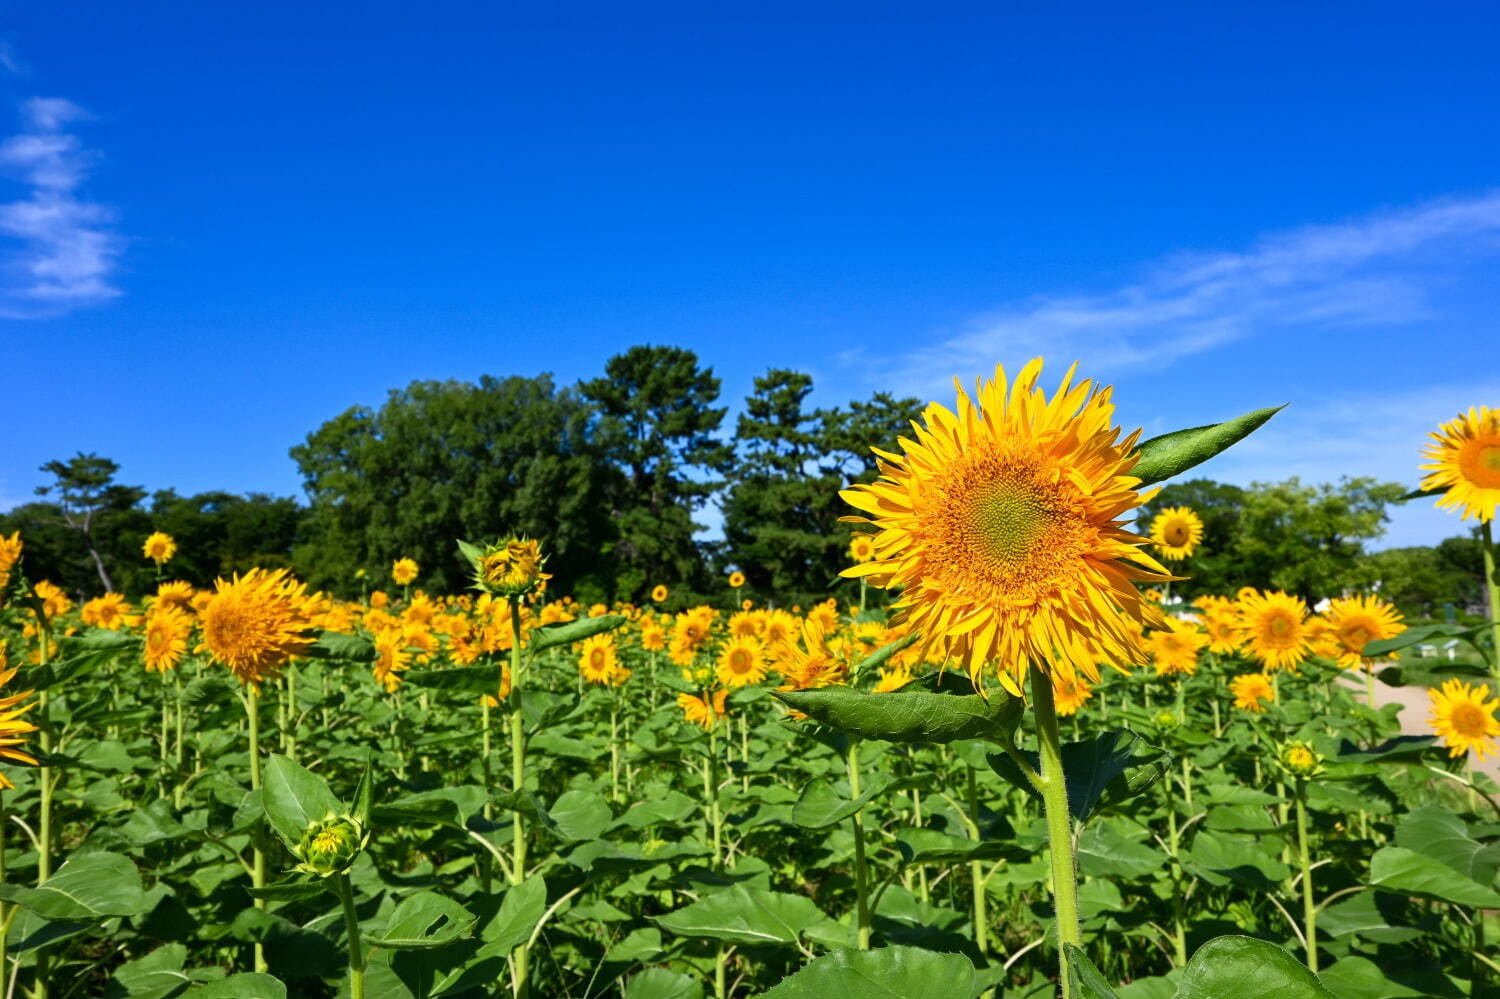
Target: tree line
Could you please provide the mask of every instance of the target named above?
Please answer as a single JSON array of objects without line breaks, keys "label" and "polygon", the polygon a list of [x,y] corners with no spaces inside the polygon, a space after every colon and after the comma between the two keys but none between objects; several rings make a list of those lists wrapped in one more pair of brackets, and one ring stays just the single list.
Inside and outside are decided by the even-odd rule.
[{"label": "tree line", "polygon": [[[600,376],[562,387],[548,374],[410,383],[375,408],[356,405],[322,424],[290,451],[303,479],[305,498],[211,492],[188,496],[119,484],[117,463],[90,453],[44,465],[52,481],[35,501],[0,515],[0,534],[19,529],[27,539],[27,570],[81,596],[114,589],[136,597],[156,586],[156,569],[140,554],[144,538],[156,529],[174,536],[180,547],[165,576],[201,585],[256,565],[291,567],[316,587],[347,596],[388,585],[391,560],[411,556],[422,566],[417,585],[436,592],[458,592],[468,585],[453,540],[520,532],[543,540],[557,584],[585,601],[640,600],[657,584],[667,584],[680,600],[724,596],[723,574],[738,568],[748,579],[743,595],[805,605],[839,591],[851,531],[837,490],[877,474],[871,445],[891,450],[923,408],[920,400],[881,393],[837,407],[811,408],[812,377],[789,369],[772,369],[756,379],[731,428],[718,377],[690,349],[638,345],[608,359]],[[1296,481],[1245,488],[1200,479],[1168,486],[1143,510],[1142,525],[1163,505],[1191,505],[1204,518],[1207,535],[1178,593],[1231,593],[1242,585],[1284,589],[1312,599],[1378,585],[1413,614],[1432,614],[1443,604],[1479,599],[1478,542],[1460,536],[1433,548],[1366,553],[1404,488],[1364,478],[1316,486]],[[722,514],[722,539],[705,540],[700,521],[711,503]]]}]

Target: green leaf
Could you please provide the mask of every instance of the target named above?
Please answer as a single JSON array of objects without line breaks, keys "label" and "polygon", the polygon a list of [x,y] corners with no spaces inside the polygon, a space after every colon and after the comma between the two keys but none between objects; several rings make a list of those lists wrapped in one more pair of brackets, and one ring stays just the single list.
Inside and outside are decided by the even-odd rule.
[{"label": "green leaf", "polygon": [[[1063,744],[1061,751],[1066,778],[1070,813],[1080,822],[1097,812],[1148,789],[1167,771],[1173,761],[1170,754],[1146,743],[1133,733],[1126,731],[1109,731],[1085,741]],[[1040,801],[1040,795],[1007,754],[992,754],[989,758],[990,767],[1003,778],[1020,787],[1034,798]],[[1037,753],[1022,754],[1034,772],[1040,763]]]},{"label": "green leaf", "polygon": [[298,901],[318,897],[329,890],[325,879],[319,878],[314,879],[302,877],[296,877],[259,888],[250,887],[246,889],[252,897],[274,901]]},{"label": "green leaf", "polygon": [[531,631],[527,637],[525,648],[528,653],[534,653],[557,646],[571,644],[614,629],[626,623],[627,619],[623,615],[607,614],[598,617],[578,619],[574,621],[549,625]]},{"label": "green leaf", "polygon": [[398,903],[381,931],[370,935],[370,942],[377,946],[401,950],[430,949],[443,946],[469,936],[476,918],[456,902],[432,891],[419,891]]},{"label": "green leaf", "polygon": [[1080,872],[1092,877],[1135,878],[1161,871],[1168,865],[1168,858],[1166,854],[1145,843],[1127,838],[1120,833],[1110,821],[1085,826],[1078,838],[1077,855]]},{"label": "green leaf", "polygon": [[1184,866],[1213,886],[1223,886],[1232,881],[1258,891],[1277,890],[1279,883],[1291,875],[1289,868],[1269,854],[1258,838],[1235,836],[1203,830],[1194,837],[1192,846],[1183,856]]},{"label": "green leaf", "polygon": [[1422,997],[1427,995],[1389,979],[1374,962],[1362,957],[1348,956],[1341,959],[1319,973],[1320,980],[1341,999],[1406,999],[1410,997]]},{"label": "green leaf", "polygon": [[265,764],[262,782],[263,803],[268,820],[289,848],[296,848],[310,823],[323,820],[328,814],[342,812],[342,805],[322,779],[291,759],[279,754],[271,754]]},{"label": "green leaf", "polygon": [[655,825],[681,822],[698,807],[698,802],[677,790],[669,790],[662,794],[654,795],[631,806],[620,818],[619,824],[632,828],[639,829]]},{"label": "green leaf", "polygon": [[145,913],[146,899],[139,873],[134,862],[127,857],[114,853],[99,852],[74,855],[37,888],[0,883],[0,898],[13,902],[47,920],[95,921],[111,917],[137,916]]},{"label": "green leaf", "polygon": [[373,796],[373,782],[371,754],[367,752],[364,767],[350,809],[351,814],[363,825],[368,826],[372,810]]},{"label": "green leaf", "polygon": [[806,828],[822,828],[836,823],[860,810],[872,800],[890,790],[905,785],[901,783],[894,784],[872,775],[872,786],[857,799],[849,799],[839,793],[832,782],[821,778],[809,782],[793,807],[791,817],[793,822]]},{"label": "green leaf", "polygon": [[484,547],[462,540],[457,540],[456,544],[463,556],[477,572],[484,558]]},{"label": "green leaf", "polygon": [[858,663],[851,672],[856,676],[863,675],[870,671],[878,670],[894,655],[912,645],[920,638],[920,634],[913,632],[902,637],[875,650]]},{"label": "green leaf", "polygon": [[514,886],[508,890],[495,917],[486,924],[481,935],[486,944],[498,950],[507,952],[528,939],[543,916],[547,905],[547,884],[541,875],[531,875],[519,885]]},{"label": "green leaf", "polygon": [[1397,636],[1367,643],[1364,648],[1363,655],[1370,658],[1382,656],[1419,644],[1441,638],[1452,638],[1469,639],[1491,627],[1488,623],[1468,627],[1446,624],[1436,624],[1409,628]]},{"label": "green leaf", "polygon": [[1067,955],[1068,968],[1073,981],[1075,995],[1082,999],[1119,999],[1111,987],[1081,949],[1072,944],[1065,944],[1064,949]]},{"label": "green leaf", "polygon": [[1180,978],[1176,999],[1338,999],[1313,974],[1284,949],[1266,941],[1243,936],[1222,936],[1210,940],[1195,952]]},{"label": "green leaf", "polygon": [[974,860],[986,860],[1002,858],[1024,860],[1031,854],[1010,841],[989,840],[977,841],[949,835],[938,830],[911,828],[897,830],[896,846],[902,857],[902,864],[926,863],[951,864]]},{"label": "green leaf", "polygon": [[962,739],[981,738],[997,741],[1015,729],[1023,714],[1023,702],[998,691],[987,699],[978,695],[956,695],[917,691],[869,694],[841,686],[795,692],[776,692],[776,697],[817,721],[860,738],[901,742],[923,742],[944,743]]},{"label": "green leaf", "polygon": [[268,974],[245,972],[232,975],[219,981],[190,990],[186,995],[192,999],[287,999],[286,986],[278,979]]},{"label": "green leaf", "polygon": [[1211,458],[1229,448],[1265,423],[1285,406],[1278,406],[1253,411],[1227,422],[1175,431],[1148,440],[1140,445],[1138,461],[1130,473],[1140,479],[1142,485],[1148,485],[1168,479]]},{"label": "green leaf", "polygon": [[497,694],[501,668],[499,664],[492,663],[450,668],[406,671],[401,674],[403,683],[426,689],[453,691],[475,695]]},{"label": "green leaf", "polygon": [[1423,752],[1437,745],[1437,738],[1433,736],[1405,735],[1391,738],[1365,751],[1346,739],[1341,742],[1336,762],[1360,763],[1409,758],[1414,759],[1419,758]]},{"label": "green leaf", "polygon": [[961,954],[941,953],[905,945],[868,950],[838,950],[818,958],[761,995],[760,999],[968,999],[976,994],[976,975],[972,963]]},{"label": "green leaf", "polygon": [[1475,840],[1462,819],[1439,806],[1425,805],[1413,810],[1403,817],[1395,831],[1395,844],[1441,862],[1481,885],[1492,885],[1500,868],[1500,841],[1485,845]]},{"label": "green leaf", "polygon": [[132,999],[165,999],[179,992],[195,979],[183,970],[187,955],[187,947],[179,943],[171,943],[160,947],[142,957],[126,962],[115,969],[111,977],[124,988]]},{"label": "green leaf", "polygon": [[371,663],[377,658],[374,644],[364,637],[325,630],[319,632],[313,644],[306,649],[304,654],[309,658],[334,660],[361,663]]},{"label": "green leaf", "polygon": [[725,890],[708,896],[664,916],[652,917],[658,925],[678,936],[750,945],[794,945],[805,930],[827,918],[812,901],[803,896],[771,891],[742,884],[737,884]]},{"label": "green leaf", "polygon": [[593,791],[573,790],[560,795],[549,811],[557,833],[564,838],[575,840],[595,839],[612,823],[613,817],[610,807],[601,795]]},{"label": "green leaf", "polygon": [[693,977],[664,968],[650,968],[631,979],[624,992],[624,999],[702,999],[704,994],[702,985]]},{"label": "green leaf", "polygon": [[1500,893],[1467,877],[1445,863],[1403,847],[1383,847],[1371,858],[1369,884],[1382,889],[1466,906],[1489,909],[1500,909]]},{"label": "green leaf", "polygon": [[[382,825],[398,825],[406,822],[445,825],[464,830],[469,818],[482,810],[485,799],[485,790],[475,785],[460,785],[411,794],[371,807],[371,815],[376,823]],[[531,799],[532,808],[537,808],[535,801]]]}]

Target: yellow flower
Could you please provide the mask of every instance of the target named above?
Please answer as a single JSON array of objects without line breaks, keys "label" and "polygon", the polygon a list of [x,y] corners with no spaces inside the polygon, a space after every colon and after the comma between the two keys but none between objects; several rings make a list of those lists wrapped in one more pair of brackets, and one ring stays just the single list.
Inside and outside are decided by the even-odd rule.
[{"label": "yellow flower", "polygon": [[391,578],[397,585],[406,586],[416,579],[420,571],[418,563],[410,558],[404,557],[396,560],[392,563]]},{"label": "yellow flower", "polygon": [[1374,596],[1332,599],[1325,615],[1337,639],[1339,664],[1347,668],[1355,668],[1368,661],[1363,657],[1364,646],[1370,642],[1392,638],[1407,630],[1394,606]]},{"label": "yellow flower", "polygon": [[803,640],[801,646],[791,643],[783,646],[776,665],[784,680],[781,690],[799,690],[816,689],[845,682],[848,666],[829,650],[825,635],[815,622],[810,619],[803,626]]},{"label": "yellow flower", "polygon": [[1319,769],[1321,757],[1309,744],[1299,741],[1292,741],[1285,746],[1280,755],[1280,760],[1284,768],[1296,778],[1306,779],[1315,775]]},{"label": "yellow flower", "polygon": [[1244,636],[1241,630],[1235,603],[1220,597],[1199,598],[1198,606],[1203,609],[1203,625],[1207,634],[1209,651],[1216,653],[1228,653],[1236,651],[1242,644]]},{"label": "yellow flower", "polygon": [[1500,752],[1495,743],[1500,736],[1500,721],[1496,717],[1496,709],[1500,707],[1500,699],[1489,698],[1490,690],[1481,684],[1469,685],[1458,679],[1449,679],[1439,689],[1428,689],[1431,710],[1429,722],[1448,750],[1450,757],[1458,757],[1471,749],[1480,760]]},{"label": "yellow flower", "polygon": [[539,544],[535,539],[512,538],[487,549],[481,558],[478,568],[478,582],[484,588],[504,596],[517,597],[526,595],[542,586],[552,576],[542,571],[545,559],[541,554]]},{"label": "yellow flower", "polygon": [[177,544],[171,536],[159,531],[153,533],[147,537],[143,545],[143,555],[159,566],[171,560],[177,551]]},{"label": "yellow flower", "polygon": [[1092,687],[1083,679],[1075,675],[1070,677],[1058,676],[1053,678],[1053,686],[1056,711],[1061,717],[1075,714],[1092,696]]},{"label": "yellow flower", "polygon": [[608,634],[600,634],[585,639],[582,644],[578,667],[586,681],[603,685],[619,685],[630,675],[630,671],[625,669],[620,665],[613,637]]},{"label": "yellow flower", "polygon": [[111,592],[86,602],[81,611],[81,618],[84,624],[108,630],[118,630],[127,623],[130,607],[124,596],[118,593]]},{"label": "yellow flower", "polygon": [[178,604],[158,602],[145,617],[144,658],[146,670],[164,673],[176,667],[187,652],[187,642],[192,626],[192,617]]},{"label": "yellow flower", "polygon": [[1493,521],[1500,498],[1500,410],[1487,407],[1471,407],[1468,412],[1440,426],[1438,431],[1428,435],[1432,439],[1422,455],[1432,461],[1420,467],[1431,473],[1419,483],[1423,491],[1443,490],[1444,494],[1436,501],[1439,508],[1462,508],[1461,519],[1477,518],[1482,522]]},{"label": "yellow flower", "polygon": [[372,669],[373,677],[390,693],[395,692],[403,682],[399,673],[408,668],[408,654],[405,647],[405,639],[401,631],[392,629],[378,634],[375,641],[376,657]]},{"label": "yellow flower", "polygon": [[1147,635],[1145,643],[1151,655],[1157,675],[1192,675],[1196,673],[1198,653],[1208,644],[1208,637],[1201,633],[1193,623],[1175,618],[1168,618],[1165,629],[1152,631]]},{"label": "yellow flower", "polygon": [[[24,736],[38,729],[23,718],[35,704],[23,703],[34,692],[27,690],[0,698],[0,759],[36,766],[38,762],[34,756],[19,748],[25,744]],[[17,668],[4,669],[0,666],[0,688],[4,688],[16,674]],[[15,785],[0,771],[0,789],[10,789]]]},{"label": "yellow flower", "polygon": [[42,580],[36,584],[35,589],[36,596],[42,601],[45,616],[50,620],[66,614],[72,608],[72,603],[63,590],[47,580]]},{"label": "yellow flower", "polygon": [[388,594],[381,590],[375,590],[370,593],[368,600],[370,607],[376,609],[383,609],[389,606],[390,598]]},{"label": "yellow flower", "polygon": [[884,693],[897,691],[911,682],[913,678],[910,665],[891,665],[880,669],[878,681],[872,689],[872,693]]},{"label": "yellow flower", "polygon": [[795,617],[783,610],[774,609],[767,612],[762,628],[761,637],[770,652],[774,654],[780,649],[794,641],[797,635],[798,623]]},{"label": "yellow flower", "polygon": [[1265,709],[1265,705],[1275,700],[1274,688],[1268,676],[1262,673],[1235,676],[1230,682],[1230,688],[1234,698],[1234,707],[1254,713],[1262,713]]},{"label": "yellow flower", "polygon": [[277,678],[287,661],[305,651],[313,642],[305,633],[311,626],[305,583],[298,582],[284,569],[269,571],[257,568],[229,580],[216,579],[214,594],[202,611],[202,646],[217,661],[231,669],[240,682],[258,688],[264,680]]},{"label": "yellow flower", "polygon": [[840,621],[836,600],[831,599],[810,608],[806,616],[807,620],[815,625],[826,635],[831,635],[837,631]]},{"label": "yellow flower", "polygon": [[728,622],[728,630],[731,637],[738,638],[759,638],[765,619],[765,613],[746,610],[742,610],[731,615]]},{"label": "yellow flower", "polygon": [[609,607],[602,603],[596,603],[589,608],[588,615],[589,618],[595,618],[604,616],[609,613]]},{"label": "yellow flower", "polygon": [[196,590],[190,583],[182,581],[170,581],[161,583],[158,587],[153,608],[174,607],[186,611],[190,610]]},{"label": "yellow flower", "polygon": [[721,689],[711,694],[705,693],[701,698],[684,692],[678,695],[677,702],[684,714],[684,720],[702,727],[705,731],[714,727],[719,720],[727,718],[726,701],[727,692]]},{"label": "yellow flower", "polygon": [[24,545],[18,529],[8,538],[0,534],[0,599],[3,599],[3,592],[8,586],[11,573],[22,554]]},{"label": "yellow flower", "polygon": [[742,572],[736,571],[729,574],[728,579],[728,585],[732,588],[741,588],[745,583],[746,579]]},{"label": "yellow flower", "polygon": [[1179,560],[1189,557],[1202,539],[1204,531],[1203,523],[1196,513],[1188,507],[1168,507],[1160,511],[1153,520],[1150,527],[1150,537],[1163,557],[1170,560]]},{"label": "yellow flower", "polygon": [[1309,649],[1305,620],[1307,613],[1305,604],[1301,599],[1279,591],[1271,592],[1253,591],[1242,596],[1238,604],[1240,624],[1250,653],[1268,669],[1295,669],[1307,656]]},{"label": "yellow flower", "polygon": [[716,611],[706,606],[699,606],[691,610],[679,613],[674,618],[673,644],[690,653],[698,650],[708,642]]},{"label": "yellow flower", "polygon": [[640,637],[642,648],[647,651],[658,651],[666,647],[666,632],[661,626],[653,622],[647,621],[641,624]]},{"label": "yellow flower", "polygon": [[1028,364],[1010,384],[1003,369],[977,389],[978,405],[960,389],[957,414],[936,403],[929,405],[914,440],[902,439],[903,456],[879,451],[881,479],[840,493],[878,529],[877,560],[844,570],[844,577],[864,576],[877,586],[900,589],[898,619],[920,634],[925,658],[958,657],[976,683],[987,663],[994,663],[1004,687],[1018,696],[1029,666],[1064,676],[1079,672],[1096,682],[1101,661],[1122,670],[1143,660],[1140,630],[1145,611],[1135,584],[1173,578],[1141,547],[1148,539],[1124,530],[1124,518],[1142,501],[1131,473],[1138,432],[1120,440],[1108,388],[1096,390],[1089,380],[1073,386],[1071,369],[1050,401],[1035,384],[1042,368],[1039,358]]},{"label": "yellow flower", "polygon": [[661,603],[667,600],[669,595],[669,589],[665,585],[659,584],[651,590],[651,600],[657,603]]},{"label": "yellow flower", "polygon": [[759,642],[752,637],[736,637],[726,644],[719,657],[717,675],[718,682],[725,687],[735,688],[760,682],[766,674],[763,650]]},{"label": "yellow flower", "polygon": [[512,684],[510,670],[508,665],[502,663],[499,696],[499,700],[493,695],[484,695],[483,702],[489,707],[494,708],[499,706],[500,701],[508,698]]},{"label": "yellow flower", "polygon": [[849,556],[857,565],[872,561],[875,557],[874,536],[866,533],[857,533],[852,536],[848,551]]}]

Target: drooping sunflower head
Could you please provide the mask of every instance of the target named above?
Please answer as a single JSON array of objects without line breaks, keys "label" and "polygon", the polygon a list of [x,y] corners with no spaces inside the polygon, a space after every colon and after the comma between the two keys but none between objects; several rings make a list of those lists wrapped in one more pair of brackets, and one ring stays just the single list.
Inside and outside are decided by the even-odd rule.
[{"label": "drooping sunflower head", "polygon": [[231,669],[242,683],[257,687],[263,682],[277,677],[288,660],[304,652],[313,642],[306,633],[311,627],[311,602],[304,586],[283,569],[269,571],[257,568],[229,580],[217,579],[213,596],[201,612],[202,647],[217,661]]},{"label": "drooping sunflower head", "polygon": [[175,556],[178,546],[172,537],[160,531],[151,533],[145,540],[142,551],[145,557],[159,566],[169,561]]},{"label": "drooping sunflower head", "polygon": [[1268,676],[1262,673],[1255,673],[1236,676],[1230,680],[1230,688],[1234,698],[1234,707],[1254,713],[1263,713],[1267,704],[1275,701],[1275,690]]},{"label": "drooping sunflower head", "polygon": [[395,560],[392,565],[391,578],[397,585],[406,586],[416,579],[420,571],[418,563],[410,558],[404,557]]},{"label": "drooping sunflower head", "polygon": [[1124,669],[1143,660],[1140,631],[1144,610],[1135,584],[1173,578],[1142,546],[1148,539],[1124,530],[1124,518],[1141,502],[1131,471],[1138,432],[1121,440],[1108,388],[1096,390],[1088,380],[1074,386],[1071,370],[1050,400],[1037,384],[1042,362],[1034,360],[1010,383],[1003,368],[977,389],[977,402],[960,388],[956,413],[936,403],[929,405],[913,439],[902,439],[900,455],[879,451],[881,478],[841,493],[876,529],[876,559],[843,572],[902,592],[896,604],[902,619],[920,634],[927,658],[958,657],[977,684],[987,663],[996,662],[1002,685],[1016,695],[1029,666],[1066,676],[1077,672],[1097,682],[1100,662]]},{"label": "drooping sunflower head", "polygon": [[1423,456],[1431,460],[1420,468],[1431,473],[1419,483],[1423,491],[1443,490],[1435,505],[1442,509],[1462,508],[1461,519],[1476,518],[1482,522],[1492,521],[1500,501],[1500,410],[1487,407],[1471,407],[1467,412],[1442,425],[1432,434]]},{"label": "drooping sunflower head", "polygon": [[1170,560],[1181,560],[1190,556],[1201,541],[1204,533],[1204,526],[1197,513],[1187,507],[1168,507],[1160,511],[1153,520],[1150,527],[1150,538],[1163,557]]},{"label": "drooping sunflower head", "polygon": [[875,556],[874,537],[869,534],[861,532],[852,536],[848,551],[849,556],[856,564],[862,564],[871,561]]},{"label": "drooping sunflower head", "polygon": [[1370,642],[1393,638],[1407,629],[1394,605],[1372,595],[1332,599],[1325,616],[1331,627],[1337,646],[1339,664],[1347,668],[1356,668],[1368,662],[1363,653],[1366,645]]},{"label": "drooping sunflower head", "polygon": [[1480,760],[1500,752],[1495,740],[1500,739],[1500,720],[1496,716],[1500,700],[1490,696],[1490,690],[1480,683],[1470,685],[1458,679],[1449,679],[1438,689],[1429,689],[1430,723],[1444,745],[1448,748],[1450,757],[1456,757],[1472,750]]},{"label": "drooping sunflower head", "polygon": [[733,637],[724,647],[719,656],[716,678],[723,687],[734,688],[760,682],[766,674],[764,650],[754,637]]},{"label": "drooping sunflower head", "polygon": [[187,642],[192,626],[192,618],[180,605],[158,602],[145,617],[144,652],[146,670],[164,673],[176,667],[187,652]]},{"label": "drooping sunflower head", "polygon": [[1310,650],[1305,622],[1307,617],[1306,604],[1299,598],[1280,591],[1268,592],[1253,591],[1242,595],[1238,603],[1240,624],[1249,652],[1268,669],[1294,669],[1305,660]]}]

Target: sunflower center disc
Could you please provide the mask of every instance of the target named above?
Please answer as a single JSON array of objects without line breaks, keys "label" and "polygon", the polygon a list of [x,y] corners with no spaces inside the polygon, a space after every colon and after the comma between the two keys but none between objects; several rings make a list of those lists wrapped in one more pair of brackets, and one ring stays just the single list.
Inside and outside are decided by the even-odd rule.
[{"label": "sunflower center disc", "polygon": [[1500,444],[1484,444],[1475,449],[1471,462],[1465,462],[1467,477],[1476,485],[1482,488],[1500,488]]},{"label": "sunflower center disc", "polygon": [[1453,729],[1460,734],[1468,737],[1477,739],[1485,735],[1486,729],[1485,721],[1486,717],[1485,712],[1473,703],[1464,702],[1456,705],[1452,708],[1450,719]]}]

